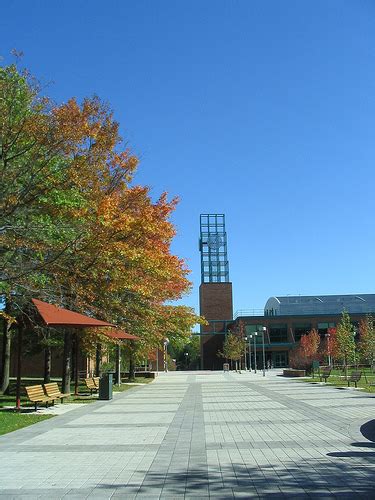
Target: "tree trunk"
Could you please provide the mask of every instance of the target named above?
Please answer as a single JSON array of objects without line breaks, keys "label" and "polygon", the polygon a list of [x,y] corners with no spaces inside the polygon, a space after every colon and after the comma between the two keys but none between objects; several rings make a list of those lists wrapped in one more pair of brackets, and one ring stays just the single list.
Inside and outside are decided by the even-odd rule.
[{"label": "tree trunk", "polygon": [[135,371],[134,352],[134,348],[133,341],[130,341],[130,347],[129,366],[129,380],[131,381],[135,381]]},{"label": "tree trunk", "polygon": [[18,343],[17,341],[18,346],[17,361],[17,371],[16,392],[16,407],[19,411],[20,410],[21,388],[22,358],[23,331],[24,327],[24,325],[19,320],[18,331]]},{"label": "tree trunk", "polygon": [[1,389],[2,383],[4,370],[3,369],[4,365],[4,361],[6,345],[6,339],[7,341],[6,335],[7,323],[5,319],[3,319],[3,323],[2,348],[1,354],[0,373],[0,391]]},{"label": "tree trunk", "polygon": [[62,389],[61,393],[70,393],[71,369],[71,360],[72,340],[72,336],[71,331],[67,330],[64,336],[64,343],[63,364],[63,368]]},{"label": "tree trunk", "polygon": [[46,342],[47,342],[46,346],[44,350],[44,382],[45,384],[50,382],[51,378],[51,347],[49,344],[50,336],[50,332],[46,330]]},{"label": "tree trunk", "polygon": [[0,389],[2,393],[8,395],[9,393],[10,368],[11,346],[11,326],[4,318],[3,342],[2,365],[2,372],[1,385]]}]

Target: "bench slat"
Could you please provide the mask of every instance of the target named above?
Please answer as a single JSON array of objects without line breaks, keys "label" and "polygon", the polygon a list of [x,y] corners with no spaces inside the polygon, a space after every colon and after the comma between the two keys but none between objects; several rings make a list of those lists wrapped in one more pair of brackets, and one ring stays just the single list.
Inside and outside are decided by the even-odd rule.
[{"label": "bench slat", "polygon": [[37,403],[40,403],[45,402],[46,404],[49,402],[53,402],[54,400],[49,397],[45,394],[42,386],[41,385],[37,385],[35,386],[26,386],[25,388],[28,399],[32,402],[35,403],[35,410],[37,410]]},{"label": "bench slat", "polygon": [[70,393],[64,393],[66,394],[61,393],[57,383],[55,382],[50,382],[52,383],[44,384],[44,386],[45,390],[48,396],[57,399],[67,397],[71,396],[70,395]]}]

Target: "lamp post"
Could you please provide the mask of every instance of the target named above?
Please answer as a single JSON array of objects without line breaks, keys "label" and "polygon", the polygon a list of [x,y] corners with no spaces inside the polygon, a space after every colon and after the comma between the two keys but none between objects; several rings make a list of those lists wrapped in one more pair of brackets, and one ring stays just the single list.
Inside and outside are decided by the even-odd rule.
[{"label": "lamp post", "polygon": [[328,362],[329,366],[331,366],[331,362],[330,345],[330,333],[327,333],[325,336],[327,340],[327,346]]},{"label": "lamp post", "polygon": [[263,366],[263,377],[265,377],[265,349],[264,336],[266,331],[266,327],[262,327],[262,331],[261,329],[262,335],[262,348]]},{"label": "lamp post", "polygon": [[246,345],[247,337],[245,337],[247,336],[243,337],[244,341],[244,370],[247,371],[247,366],[246,351],[247,353],[246,349]]},{"label": "lamp post", "polygon": [[251,341],[252,335],[250,335],[248,339],[249,351],[249,370],[251,373],[252,368],[251,367]]},{"label": "lamp post", "polygon": [[187,370],[188,368],[188,359],[189,353],[187,352],[184,353],[185,357],[185,364]]},{"label": "lamp post", "polygon": [[254,373],[257,373],[257,368],[256,351],[256,339],[258,331],[253,333],[254,343]]},{"label": "lamp post", "polygon": [[165,338],[164,343],[164,372],[168,372],[167,355],[167,347],[169,343],[169,339],[167,338]]}]

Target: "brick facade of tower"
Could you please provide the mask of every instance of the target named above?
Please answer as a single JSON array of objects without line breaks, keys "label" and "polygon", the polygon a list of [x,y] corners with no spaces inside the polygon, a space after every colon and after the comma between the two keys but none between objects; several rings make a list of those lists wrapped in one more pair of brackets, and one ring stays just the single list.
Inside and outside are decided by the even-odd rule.
[{"label": "brick facade of tower", "polygon": [[213,335],[204,335],[205,332],[211,332],[213,328],[212,324],[201,327],[201,364],[202,369],[213,370],[221,370],[224,362],[223,358],[218,357],[217,352],[223,348],[225,325],[219,320],[232,320],[233,314],[232,283],[226,282],[224,283],[202,283],[199,290],[200,302],[200,314],[205,317],[208,321],[215,320],[214,328],[217,333]]}]

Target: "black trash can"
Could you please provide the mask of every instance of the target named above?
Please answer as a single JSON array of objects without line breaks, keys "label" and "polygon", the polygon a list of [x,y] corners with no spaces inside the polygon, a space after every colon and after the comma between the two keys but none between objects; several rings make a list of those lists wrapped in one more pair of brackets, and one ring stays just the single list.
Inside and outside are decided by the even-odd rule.
[{"label": "black trash can", "polygon": [[113,398],[112,390],[113,388],[113,374],[111,373],[106,373],[101,376],[99,384],[99,399],[102,400],[109,400]]}]

